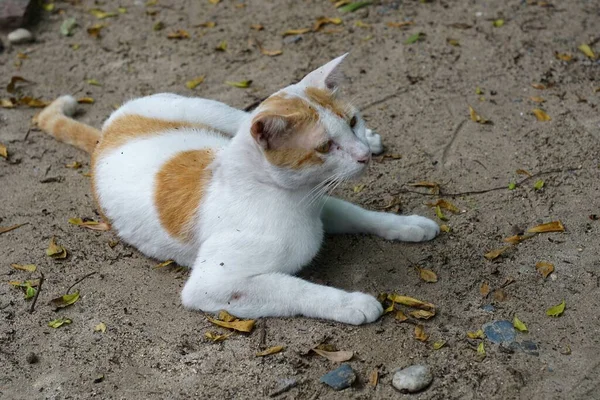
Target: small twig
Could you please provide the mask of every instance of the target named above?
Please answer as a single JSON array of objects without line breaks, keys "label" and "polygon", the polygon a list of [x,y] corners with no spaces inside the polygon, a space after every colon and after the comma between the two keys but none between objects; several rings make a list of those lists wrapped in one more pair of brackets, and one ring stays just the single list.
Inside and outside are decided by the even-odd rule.
[{"label": "small twig", "polygon": [[66,294],[69,294],[70,290],[79,283],[81,282],[90,276],[91,276],[97,273],[98,272],[94,271],[84,276],[80,279],[78,280],[74,283],[67,289]]},{"label": "small twig", "polygon": [[261,350],[266,348],[266,333],[267,335],[266,328],[266,319],[263,319],[261,325],[259,335],[259,347]]},{"label": "small twig", "polygon": [[42,285],[44,281],[45,277],[43,273],[43,272],[40,271],[40,280],[34,297],[30,308],[29,311],[29,313],[33,313],[40,293],[42,289]]},{"label": "small twig", "polygon": [[383,103],[399,95],[407,92],[409,88],[403,87],[399,87],[394,93],[390,94],[372,102],[365,104],[360,107],[361,111],[364,111],[370,108]]},{"label": "small twig", "polygon": [[[480,190],[476,190],[454,193],[445,193],[440,189],[439,193],[428,193],[414,190],[406,189],[402,189],[395,194],[406,193],[413,193],[426,196],[443,197],[458,197],[468,195],[473,195],[486,193],[494,191],[503,190],[507,190],[507,186],[506,185]],[[546,171],[542,171],[534,174],[523,179],[515,184],[515,188],[521,186],[528,181],[536,177],[543,175],[568,171],[577,170],[577,168],[566,168],[564,169],[555,169]]]}]

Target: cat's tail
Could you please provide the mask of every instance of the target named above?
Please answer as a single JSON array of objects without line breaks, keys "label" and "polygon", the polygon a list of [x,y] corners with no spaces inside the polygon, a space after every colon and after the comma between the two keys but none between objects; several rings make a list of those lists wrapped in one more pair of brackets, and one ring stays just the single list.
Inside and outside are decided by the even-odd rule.
[{"label": "cat's tail", "polygon": [[36,119],[38,126],[44,131],[61,141],[79,148],[91,154],[101,138],[101,132],[95,128],[77,121],[71,118],[76,109],[77,103],[76,99],[68,95],[57,98],[38,115]]}]

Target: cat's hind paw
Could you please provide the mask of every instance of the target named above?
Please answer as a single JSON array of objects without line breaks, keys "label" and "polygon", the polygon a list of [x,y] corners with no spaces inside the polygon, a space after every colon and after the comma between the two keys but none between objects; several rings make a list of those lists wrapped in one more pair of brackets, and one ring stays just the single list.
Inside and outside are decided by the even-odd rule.
[{"label": "cat's hind paw", "polygon": [[416,215],[406,216],[395,215],[386,213],[381,215],[382,219],[379,228],[379,235],[389,240],[396,240],[410,242],[419,242],[431,240],[439,234],[440,228],[436,222],[428,218]]},{"label": "cat's hind paw", "polygon": [[381,136],[375,132],[370,129],[366,129],[366,137],[371,153],[377,155],[383,152],[384,148],[383,147]]}]

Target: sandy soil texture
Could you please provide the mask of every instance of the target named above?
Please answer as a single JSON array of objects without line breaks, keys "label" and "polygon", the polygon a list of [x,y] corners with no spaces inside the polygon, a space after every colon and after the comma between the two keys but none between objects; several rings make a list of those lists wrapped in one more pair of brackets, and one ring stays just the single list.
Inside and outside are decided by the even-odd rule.
[{"label": "sandy soil texture", "polygon": [[[120,243],[114,246],[115,234],[84,229],[67,223],[73,217],[99,218],[89,189],[89,157],[29,127],[36,108],[0,108],[0,142],[8,147],[9,159],[0,158],[0,227],[27,224],[0,236],[0,397],[8,399],[172,399],[176,398],[227,399],[266,398],[283,378],[294,378],[299,385],[278,397],[286,399],[384,399],[404,397],[391,386],[393,369],[419,363],[431,366],[434,382],[413,399],[600,399],[600,288],[600,222],[591,217],[600,213],[600,63],[577,49],[583,43],[599,54],[600,2],[589,0],[558,1],[382,0],[351,13],[340,12],[331,1],[192,1],[124,2],[56,1],[54,12],[44,11],[32,29],[36,42],[7,48],[0,55],[0,80],[5,86],[12,76],[21,76],[35,83],[19,84],[21,94],[49,101],[62,94],[95,98],[94,105],[82,104],[79,119],[98,128],[115,106],[131,98],[166,91],[217,99],[243,109],[348,50],[346,93],[362,108],[369,124],[383,136],[388,153],[403,157],[375,162],[361,181],[338,188],[337,195],[376,210],[397,198],[401,212],[426,215],[452,228],[430,243],[403,245],[368,236],[328,238],[319,257],[302,274],[305,278],[350,290],[399,293],[435,303],[437,316],[421,322],[430,338],[425,342],[414,339],[414,325],[387,315],[371,325],[357,327],[300,318],[260,320],[252,334],[235,334],[218,344],[204,338],[206,331],[224,333],[201,314],[183,309],[178,296],[187,273],[171,267],[153,269],[157,262]],[[318,380],[337,365],[306,351],[322,342],[356,353],[349,363],[359,377],[352,387],[337,393]],[[537,343],[538,356],[465,335],[494,320],[512,320],[516,314],[530,332],[517,334],[517,340]],[[540,234],[512,247],[492,262],[483,254],[506,245],[502,240],[538,224],[560,220],[566,232]],[[23,292],[7,282],[38,278],[41,271],[46,277],[33,314]],[[81,292],[81,300],[56,312],[48,302],[90,272],[96,272],[72,288]],[[342,18],[342,25],[329,24],[296,37],[281,37],[287,29],[311,28],[321,16]],[[441,221],[427,204],[439,197],[452,202],[461,212],[443,211],[448,220]],[[69,257],[61,262],[44,255],[51,236],[68,249]],[[443,196],[430,196],[428,189],[407,185],[419,181],[439,182]],[[285,345],[281,353],[259,359],[263,329],[265,346]],[[422,282],[412,263],[437,273],[437,283]],[[544,280],[535,267],[540,260],[554,264],[555,271]],[[68,37],[60,34],[60,25],[70,16],[79,24]],[[566,309],[560,317],[547,317],[546,310],[565,299]],[[537,175],[510,191],[508,185],[528,177],[515,173],[519,168]],[[494,124],[480,124],[470,119],[469,106]],[[47,322],[64,316],[73,323],[53,330]],[[95,7],[118,15],[100,20],[89,12]],[[223,82],[253,80],[249,89],[233,88]],[[36,264],[36,273],[12,269],[11,264]],[[203,74],[206,80],[191,91],[184,83]],[[373,389],[367,380],[374,369],[379,370],[380,383]],[[166,35],[182,28],[191,37],[171,40]],[[552,120],[540,122],[531,111],[542,108]],[[265,49],[284,51],[274,58],[260,53],[257,42]],[[98,39],[86,31],[95,24],[104,24]],[[80,170],[64,167],[75,160],[84,164]],[[93,331],[100,321],[106,325],[106,333]],[[413,44],[406,41],[419,32],[424,34]],[[483,282],[488,283],[490,294],[480,294]],[[226,51],[214,50],[223,41],[227,41]],[[447,341],[440,350],[432,348],[437,341]],[[485,360],[476,352],[484,342]],[[12,97],[1,87],[0,100]],[[264,30],[251,29],[252,24],[263,24]],[[163,30],[153,29],[160,20]]]}]

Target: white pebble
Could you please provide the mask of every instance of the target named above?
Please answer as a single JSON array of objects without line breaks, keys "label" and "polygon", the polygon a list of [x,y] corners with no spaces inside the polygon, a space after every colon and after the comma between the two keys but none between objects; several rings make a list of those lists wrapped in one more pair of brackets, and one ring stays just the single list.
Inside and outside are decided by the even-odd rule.
[{"label": "white pebble", "polygon": [[414,365],[398,371],[394,373],[392,384],[395,388],[404,393],[408,392],[411,393],[419,391],[427,387],[431,382],[433,378],[429,367],[422,365]]},{"label": "white pebble", "polygon": [[18,29],[8,34],[8,39],[10,43],[14,44],[18,44],[25,43],[33,41],[33,36],[31,32],[25,29],[21,28]]}]

